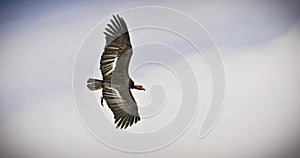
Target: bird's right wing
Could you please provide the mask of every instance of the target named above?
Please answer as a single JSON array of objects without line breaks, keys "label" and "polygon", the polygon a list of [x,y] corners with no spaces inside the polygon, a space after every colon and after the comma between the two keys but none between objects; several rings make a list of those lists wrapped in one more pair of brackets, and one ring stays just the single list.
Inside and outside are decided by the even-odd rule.
[{"label": "bird's right wing", "polygon": [[111,110],[113,112],[115,121],[114,123],[117,124],[117,128],[120,127],[125,129],[140,120],[140,118],[137,105],[131,93],[130,89],[125,86],[120,86],[116,85],[113,83],[104,83],[103,90],[103,96],[105,99],[107,104]]}]

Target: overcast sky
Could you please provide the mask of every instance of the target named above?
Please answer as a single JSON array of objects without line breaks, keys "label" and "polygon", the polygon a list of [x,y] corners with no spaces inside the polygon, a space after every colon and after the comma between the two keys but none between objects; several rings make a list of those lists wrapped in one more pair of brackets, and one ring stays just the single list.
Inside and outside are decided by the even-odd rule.
[{"label": "overcast sky", "polygon": [[[299,47],[300,39],[300,4],[296,1],[191,1],[155,1],[151,2],[141,1],[91,1],[87,2],[75,1],[56,1],[46,2],[26,1],[0,2],[0,95],[0,157],[30,158],[37,157],[99,157],[103,156],[120,157],[160,157],[164,156],[183,157],[265,157],[298,157],[300,144],[300,98]],[[182,64],[192,67],[197,84],[200,89],[198,98],[200,102],[197,114],[187,131],[175,142],[157,151],[136,154],[116,150],[97,141],[85,127],[79,117],[75,107],[72,88],[74,62],[80,56],[91,58],[81,70],[89,70],[80,77],[87,78],[95,74],[101,79],[100,73],[95,72],[102,49],[104,40],[101,22],[117,12],[128,22],[129,30],[149,21],[153,21],[159,24],[189,28],[179,18],[176,23],[170,23],[171,19],[161,19],[159,13],[153,13],[153,19],[137,19],[138,14],[129,16],[124,10],[142,6],[159,6],[171,8],[185,13],[202,25],[210,34],[220,51],[225,69],[226,87],[226,98],[222,113],[215,127],[207,137],[198,140],[200,125],[208,108],[213,86],[205,60],[183,42],[178,37],[164,31],[138,30],[131,33],[133,46],[137,46],[134,53],[131,70],[134,80],[150,89],[146,92],[134,92],[136,99],[141,105],[141,112],[145,118],[141,123],[129,129],[130,132],[142,132],[154,130],[167,124],[174,118],[180,107],[180,85],[175,75],[166,67],[148,64],[134,71],[135,65],[150,58],[157,59],[174,69],[176,73],[189,72],[183,65],[181,69],[175,66]],[[147,118],[147,108],[161,102],[165,105],[157,115]],[[108,108],[95,107],[98,115],[105,115],[108,123],[113,122]],[[92,93],[83,88],[78,94],[97,97],[98,93]],[[151,45],[139,46],[144,42],[158,42],[162,45]],[[188,39],[193,41],[202,37],[192,36]],[[167,98],[165,102],[159,99],[163,94]],[[151,93],[151,89],[165,94]],[[202,51],[210,52],[204,45]],[[82,55],[84,49],[91,51]],[[88,43],[80,49],[82,42]],[[175,49],[182,52],[177,55]],[[154,83],[161,85],[156,88]],[[171,46],[165,48],[163,44]],[[100,121],[95,118],[94,123]]]}]

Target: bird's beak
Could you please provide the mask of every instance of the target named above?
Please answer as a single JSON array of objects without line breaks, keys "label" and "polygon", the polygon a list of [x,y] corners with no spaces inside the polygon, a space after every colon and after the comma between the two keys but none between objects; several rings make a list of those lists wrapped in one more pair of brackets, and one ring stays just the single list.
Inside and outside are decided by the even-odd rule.
[{"label": "bird's beak", "polygon": [[137,88],[139,90],[144,90],[145,92],[145,88],[141,85],[137,85],[136,89]]},{"label": "bird's beak", "polygon": [[145,92],[145,88],[142,86],[138,88],[140,89],[138,90],[144,90]]}]

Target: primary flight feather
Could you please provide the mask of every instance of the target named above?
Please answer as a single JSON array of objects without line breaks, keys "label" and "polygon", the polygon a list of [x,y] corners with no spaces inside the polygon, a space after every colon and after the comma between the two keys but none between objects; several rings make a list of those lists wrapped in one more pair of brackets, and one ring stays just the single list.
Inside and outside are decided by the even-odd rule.
[{"label": "primary flight feather", "polygon": [[130,89],[146,90],[142,85],[135,85],[132,79],[129,77],[128,70],[129,63],[133,52],[130,40],[130,38],[127,26],[123,18],[118,15],[114,16],[113,14],[113,19],[111,19],[104,32],[106,40],[106,44],[100,61],[100,69],[102,74],[103,80],[93,79],[90,78],[87,82],[88,83],[87,87],[91,90],[95,90],[102,89],[102,96],[101,103],[103,106],[103,99],[105,100],[108,106],[114,114],[115,123],[118,127],[127,129],[126,128],[141,120],[140,119],[137,103],[133,97]]}]

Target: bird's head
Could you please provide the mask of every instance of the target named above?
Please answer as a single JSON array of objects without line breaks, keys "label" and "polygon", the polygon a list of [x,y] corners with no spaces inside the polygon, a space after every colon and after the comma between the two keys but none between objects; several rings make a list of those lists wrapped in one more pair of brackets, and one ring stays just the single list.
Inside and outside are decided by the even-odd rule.
[{"label": "bird's head", "polygon": [[145,90],[145,88],[141,85],[134,85],[134,89],[141,90]]}]

